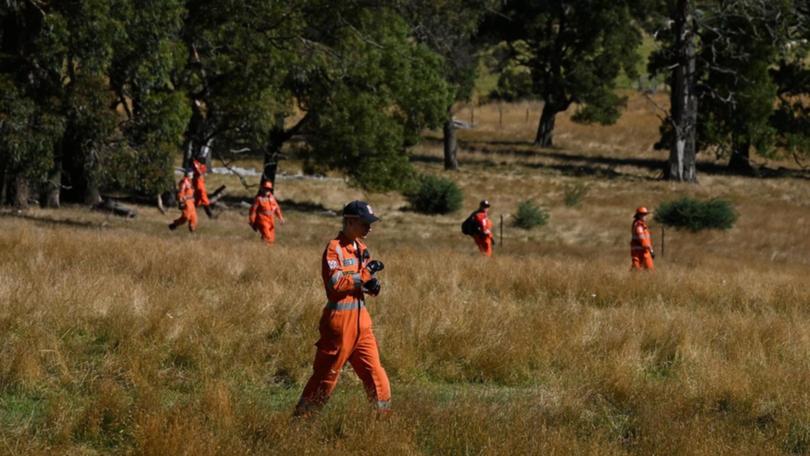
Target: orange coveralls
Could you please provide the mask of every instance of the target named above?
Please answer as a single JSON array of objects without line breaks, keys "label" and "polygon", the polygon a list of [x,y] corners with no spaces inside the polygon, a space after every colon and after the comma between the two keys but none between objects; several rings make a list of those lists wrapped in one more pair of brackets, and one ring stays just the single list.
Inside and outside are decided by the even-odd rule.
[{"label": "orange coveralls", "polygon": [[319,408],[328,401],[336,385],[342,368],[348,361],[364,385],[369,399],[380,411],[388,410],[390,406],[391,391],[387,375],[381,364],[377,342],[373,333],[371,319],[364,303],[364,294],[360,285],[373,277],[365,267],[369,261],[366,246],[360,241],[351,242],[342,233],[327,245],[322,260],[322,276],[328,301],[323,311],[319,326],[320,338],[316,344],[317,348],[312,375],[304,389],[296,410],[297,415]]},{"label": "orange coveralls", "polygon": [[195,172],[194,176],[192,181],[194,189],[194,198],[196,206],[209,206],[209,201],[207,191],[205,185],[204,175]]},{"label": "orange coveralls", "polygon": [[173,222],[173,225],[180,226],[187,222],[190,233],[191,232],[195,231],[197,224],[197,215],[194,203],[194,191],[190,180],[186,175],[179,181],[178,188],[177,199],[182,208],[182,213],[180,217]]},{"label": "orange coveralls", "polygon": [[274,215],[282,221],[284,220],[280,207],[273,195],[269,193],[265,195],[260,194],[256,196],[253,204],[250,209],[249,216],[249,225],[259,231],[266,244],[271,245],[275,242],[275,230]]},{"label": "orange coveralls", "polygon": [[652,256],[652,246],[650,234],[648,227],[645,221],[641,219],[635,219],[632,225],[631,253],[632,261],[631,270],[635,270],[644,269],[653,270],[654,266]]},{"label": "orange coveralls", "polygon": [[491,230],[493,223],[488,217],[488,209],[480,210],[475,216],[475,219],[481,229],[480,233],[473,236],[474,239],[481,253],[488,257],[492,256],[492,252],[493,236]]}]

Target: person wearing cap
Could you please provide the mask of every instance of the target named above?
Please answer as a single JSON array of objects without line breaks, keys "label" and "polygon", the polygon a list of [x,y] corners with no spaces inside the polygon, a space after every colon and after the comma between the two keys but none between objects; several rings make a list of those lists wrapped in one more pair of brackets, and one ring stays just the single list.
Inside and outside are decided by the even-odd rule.
[{"label": "person wearing cap", "polygon": [[194,203],[194,190],[191,181],[193,174],[193,170],[189,168],[185,170],[183,179],[179,180],[177,198],[179,208],[182,212],[181,216],[168,225],[170,230],[174,230],[185,223],[188,223],[188,228],[190,232],[195,232],[197,225],[197,215]]},{"label": "person wearing cap", "polygon": [[204,176],[207,170],[205,165],[196,159],[192,161],[194,173],[193,174],[192,183],[194,190],[194,201],[196,207],[202,207],[208,217],[213,218],[212,212],[210,208],[210,204],[205,184]]},{"label": "person wearing cap", "polygon": [[322,313],[319,327],[320,337],[316,344],[316,351],[312,375],[305,387],[295,410],[295,416],[307,415],[320,409],[328,400],[336,385],[341,371],[346,362],[350,364],[364,385],[368,398],[378,411],[384,413],[389,410],[391,395],[388,377],[381,364],[377,341],[372,330],[372,322],[365,304],[365,295],[377,296],[380,291],[380,283],[374,274],[383,269],[383,263],[371,259],[367,248],[363,241],[371,230],[371,225],[379,219],[368,204],[362,201],[353,201],[343,208],[343,227],[336,238],[328,243],[322,257],[322,277],[327,299],[327,303]]},{"label": "person wearing cap", "polygon": [[250,208],[249,215],[249,223],[253,230],[260,233],[265,243],[270,247],[275,241],[275,227],[274,216],[278,218],[281,223],[286,223],[279,205],[273,194],[273,185],[271,181],[267,180],[261,184],[259,192],[256,196],[254,202]]},{"label": "person wearing cap", "polygon": [[631,270],[639,270],[643,269],[650,270],[654,270],[653,260],[655,256],[648,227],[645,219],[649,212],[646,207],[642,207],[637,208],[634,216],[634,220],[632,225],[631,252],[632,263]]},{"label": "person wearing cap", "polygon": [[490,207],[490,204],[488,200],[483,200],[479,203],[479,207],[474,216],[474,219],[478,228],[477,233],[473,237],[477,246],[482,254],[488,257],[492,257],[494,238],[491,230],[493,225],[492,221],[488,217],[488,211]]}]

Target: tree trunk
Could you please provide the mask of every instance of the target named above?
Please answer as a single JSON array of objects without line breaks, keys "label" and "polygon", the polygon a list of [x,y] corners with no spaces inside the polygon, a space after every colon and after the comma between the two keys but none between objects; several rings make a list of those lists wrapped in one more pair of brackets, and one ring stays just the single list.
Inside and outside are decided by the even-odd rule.
[{"label": "tree trunk", "polygon": [[553,131],[555,126],[556,114],[560,111],[547,102],[544,104],[534,144],[543,147],[553,147]]},{"label": "tree trunk", "polygon": [[48,175],[48,181],[46,185],[45,206],[51,208],[60,208],[60,202],[61,180],[62,175],[61,162],[61,158],[57,157],[54,160],[54,165]]},{"label": "tree trunk", "polygon": [[443,129],[444,156],[444,170],[457,170],[459,166],[457,159],[457,151],[458,147],[455,133],[456,129],[453,123],[452,115],[451,114],[444,124]]},{"label": "tree trunk", "polygon": [[696,152],[695,131],[697,116],[697,98],[695,92],[695,25],[689,0],[678,0],[678,11],[674,22],[678,60],[671,76],[671,118],[673,131],[669,160],[664,174],[667,179],[685,182],[697,182],[696,168]]},{"label": "tree trunk", "polygon": [[19,210],[23,210],[28,209],[29,205],[30,189],[28,178],[21,174],[19,174],[14,177],[14,207]]},{"label": "tree trunk", "polygon": [[59,208],[61,201],[62,175],[62,166],[64,135],[63,139],[58,142],[55,147],[54,154],[53,167],[49,172],[47,182],[45,187],[44,202],[45,207],[54,208]]},{"label": "tree trunk", "polygon": [[733,145],[730,159],[728,165],[728,169],[733,172],[744,174],[753,174],[754,169],[750,162],[750,150],[751,146],[749,142],[735,144]]},{"label": "tree trunk", "polygon": [[85,204],[94,205],[102,202],[101,196],[95,169],[91,169],[86,171],[85,179],[86,185],[84,195],[84,200]]}]

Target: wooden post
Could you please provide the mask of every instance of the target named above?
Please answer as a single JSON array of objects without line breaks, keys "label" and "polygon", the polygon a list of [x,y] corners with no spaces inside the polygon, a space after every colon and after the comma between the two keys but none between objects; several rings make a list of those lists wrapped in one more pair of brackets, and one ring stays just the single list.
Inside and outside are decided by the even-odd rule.
[{"label": "wooden post", "polygon": [[503,107],[501,102],[499,100],[498,104],[499,118],[499,129],[502,130],[503,128]]},{"label": "wooden post", "polygon": [[470,107],[470,125],[473,126],[475,122],[475,116],[474,107],[472,104]]},{"label": "wooden post", "polygon": [[499,241],[500,249],[503,249],[503,222],[504,218],[502,214],[500,216],[500,239]]},{"label": "wooden post", "polygon": [[526,111],[525,122],[528,123],[529,123],[529,119],[530,109],[528,105],[527,104]]},{"label": "wooden post", "polygon": [[663,257],[665,253],[665,228],[662,224],[661,231],[662,231],[661,238],[661,257]]}]

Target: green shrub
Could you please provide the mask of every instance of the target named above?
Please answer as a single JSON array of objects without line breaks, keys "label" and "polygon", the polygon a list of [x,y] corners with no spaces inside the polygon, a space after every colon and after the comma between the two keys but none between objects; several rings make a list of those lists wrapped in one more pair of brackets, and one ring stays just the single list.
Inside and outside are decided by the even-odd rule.
[{"label": "green shrub", "polygon": [[574,207],[580,204],[589,191],[589,187],[585,184],[580,182],[578,183],[566,186],[564,190],[564,202],[566,206],[570,207]]},{"label": "green shrub", "polygon": [[722,199],[712,199],[703,201],[688,197],[684,197],[677,200],[662,203],[655,211],[654,220],[664,225],[679,228],[683,228],[693,231],[698,231],[708,229],[719,229],[726,230],[731,228],[737,220],[737,214],[730,202]]},{"label": "green shrub", "polygon": [[549,213],[545,210],[539,207],[532,200],[526,200],[519,203],[516,215],[513,222],[515,226],[524,229],[531,229],[535,227],[545,225],[549,219]]},{"label": "green shrub", "polygon": [[461,208],[463,197],[462,191],[454,181],[444,178],[428,175],[424,175],[419,177],[414,189],[407,192],[406,196],[413,209],[418,212],[428,214],[444,214],[456,211]]}]

